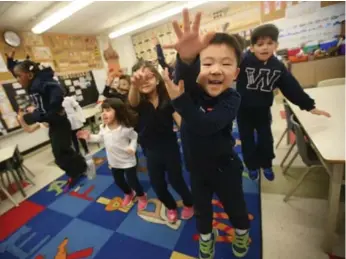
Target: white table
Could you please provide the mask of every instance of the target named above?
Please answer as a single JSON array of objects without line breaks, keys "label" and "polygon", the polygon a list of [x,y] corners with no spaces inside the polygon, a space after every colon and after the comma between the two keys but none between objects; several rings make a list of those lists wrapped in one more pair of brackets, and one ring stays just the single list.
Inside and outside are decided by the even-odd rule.
[{"label": "white table", "polygon": [[96,104],[96,105],[83,108],[82,109],[84,116],[91,127],[91,131],[94,133],[95,133],[95,126],[92,121],[92,118],[94,118],[96,114],[100,113],[101,111],[100,105]]},{"label": "white table", "polygon": [[339,208],[341,187],[343,180],[345,165],[345,85],[339,85],[337,86],[330,86],[314,88],[305,90],[315,101],[316,108],[327,111],[331,114],[331,118],[327,118],[323,116],[317,116],[303,110],[289,102],[288,103],[294,114],[305,131],[320,159],[326,168],[330,176],[329,189],[329,198],[328,196],[329,205],[327,219],[325,227],[325,234],[322,246],[325,252],[331,252],[334,241],[337,219]]},{"label": "white table", "polygon": [[13,157],[16,149],[16,148],[15,144],[14,146],[9,146],[4,148],[0,148],[0,163],[5,162]]}]

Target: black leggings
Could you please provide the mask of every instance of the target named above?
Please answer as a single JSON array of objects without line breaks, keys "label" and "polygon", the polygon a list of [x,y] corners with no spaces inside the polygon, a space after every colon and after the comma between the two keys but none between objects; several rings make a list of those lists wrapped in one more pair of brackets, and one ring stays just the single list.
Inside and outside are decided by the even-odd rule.
[{"label": "black leggings", "polygon": [[[241,144],[242,151],[245,165],[246,165],[247,169],[252,170],[263,168],[272,168],[272,161],[275,157],[273,145],[273,138],[271,129],[272,115],[271,117],[270,107],[257,107],[255,108],[240,108],[238,112],[237,121]],[[255,141],[255,131],[257,134],[257,141]]]},{"label": "black leggings", "polygon": [[217,195],[224,208],[224,210],[228,216],[230,221],[234,228],[244,230],[249,229],[250,225],[242,186],[242,176],[243,166],[238,156],[235,154],[230,157],[232,158],[227,157],[219,161],[215,162],[208,161],[204,163],[200,161],[191,161],[190,166],[191,184],[195,213],[197,229],[200,234],[208,234],[212,232],[213,212],[213,208],[212,201],[214,192]]},{"label": "black leggings", "polygon": [[[115,182],[120,189],[126,194],[131,194],[132,190],[134,190],[139,197],[144,195],[143,189],[138,179],[137,174],[136,166],[134,167],[123,169],[111,168],[111,169]],[[127,181],[126,182],[125,175],[126,174]]]},{"label": "black leggings", "polygon": [[[72,141],[76,152],[79,153],[80,153],[80,150],[77,136],[77,132],[82,129],[78,129],[76,130],[72,130]],[[79,141],[81,144],[84,150],[85,154],[88,154],[89,152],[88,146],[86,140],[84,139],[79,139]]]},{"label": "black leggings", "polygon": [[49,122],[49,136],[55,161],[58,166],[69,176],[73,178],[77,177],[84,173],[87,167],[84,157],[77,153],[71,146],[72,134],[71,125],[69,121],[66,116],[57,115]]},{"label": "black leggings", "polygon": [[167,171],[169,183],[171,184],[173,188],[181,197],[185,206],[190,207],[193,205],[192,196],[190,191],[186,184],[182,174],[181,161],[179,149],[178,144],[177,144],[163,150],[153,150],[145,149],[144,153],[147,159],[147,165],[149,173],[151,184],[158,198],[169,210],[173,210],[177,208],[176,201],[168,190],[165,171]]}]

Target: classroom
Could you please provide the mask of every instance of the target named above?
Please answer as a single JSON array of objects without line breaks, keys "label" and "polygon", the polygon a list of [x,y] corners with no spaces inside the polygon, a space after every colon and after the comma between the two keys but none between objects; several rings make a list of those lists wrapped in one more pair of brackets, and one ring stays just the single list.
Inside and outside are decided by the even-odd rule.
[{"label": "classroom", "polygon": [[345,259],[345,1],[108,1],[72,0],[68,1],[0,1],[0,259],[7,259],[232,259]]}]

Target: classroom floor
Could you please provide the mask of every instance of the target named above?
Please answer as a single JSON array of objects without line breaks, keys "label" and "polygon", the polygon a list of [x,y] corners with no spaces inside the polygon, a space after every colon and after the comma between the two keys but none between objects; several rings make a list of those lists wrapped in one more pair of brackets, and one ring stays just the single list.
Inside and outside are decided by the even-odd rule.
[{"label": "classroom floor", "polygon": [[[265,259],[280,259],[291,258],[308,259],[312,258],[317,259],[330,259],[327,255],[322,252],[320,246],[323,235],[323,230],[327,205],[328,175],[323,170],[317,171],[305,180],[302,185],[288,203],[283,202],[284,195],[297,178],[304,170],[303,162],[298,157],[288,172],[286,177],[282,175],[279,165],[288,149],[284,140],[276,152],[276,157],[274,161],[274,168],[276,172],[276,177],[275,181],[271,183],[265,180],[262,181],[263,257]],[[43,187],[63,174],[63,172],[53,164],[53,158],[50,147],[45,147],[26,157],[25,163],[36,175],[35,179],[36,186],[29,186],[25,188],[28,195],[32,195]],[[282,110],[282,105],[275,103],[272,108],[273,120],[272,126],[275,144],[285,128],[286,122],[280,116],[280,110]],[[344,230],[344,208],[340,213],[340,241],[335,245],[334,254],[344,257],[345,243]],[[12,207],[12,204],[7,200],[0,202],[0,216]],[[99,149],[96,145],[89,146],[93,152]],[[21,195],[18,193],[14,195],[16,200],[20,201]]]}]

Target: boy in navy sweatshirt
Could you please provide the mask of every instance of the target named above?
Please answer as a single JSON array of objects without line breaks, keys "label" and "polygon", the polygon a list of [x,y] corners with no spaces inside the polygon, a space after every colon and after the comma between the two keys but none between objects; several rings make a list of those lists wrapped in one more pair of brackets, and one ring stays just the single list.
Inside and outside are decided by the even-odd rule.
[{"label": "boy in navy sweatshirt", "polygon": [[[327,112],[315,108],[315,102],[304,91],[298,82],[286,68],[284,64],[277,59],[274,55],[278,42],[279,31],[277,27],[271,24],[258,26],[251,35],[251,51],[244,54],[237,82],[237,90],[241,96],[241,103],[237,118],[238,127],[242,146],[242,151],[245,164],[249,172],[249,177],[254,180],[258,178],[261,167],[265,177],[270,181],[274,180],[274,174],[272,168],[272,161],[275,156],[273,146],[273,138],[271,128],[271,113],[270,108],[273,102],[273,90],[278,87],[285,97],[303,110],[307,110],[313,114],[319,115],[330,116]],[[254,138],[254,131],[257,131],[257,144]]]},{"label": "boy in navy sweatshirt", "polygon": [[31,100],[34,105],[27,108],[26,112],[20,120],[23,119],[27,125],[31,125],[37,123],[49,123],[49,136],[56,164],[70,177],[64,191],[66,191],[75,185],[86,170],[87,165],[83,157],[73,150],[72,145],[72,134],[71,125],[62,106],[64,96],[64,92],[58,81],[54,79],[54,72],[50,67],[46,68],[41,68],[38,63],[28,60],[21,62],[14,60],[14,52],[9,56],[7,56],[7,67],[15,77],[22,87],[26,89],[31,98]]},{"label": "boy in navy sweatshirt", "polygon": [[239,71],[238,65],[240,61],[241,50],[236,39],[226,33],[208,33],[203,37],[199,35],[199,29],[201,13],[197,14],[191,27],[188,10],[183,10],[184,22],[184,32],[180,29],[178,24],[175,20],[172,24],[178,39],[176,43],[165,47],[176,49],[178,53],[175,71],[175,82],[179,82],[178,86],[170,80],[167,68],[164,75],[166,87],[175,109],[182,116],[181,133],[184,154],[191,177],[191,185],[194,201],[197,229],[200,234],[199,245],[199,259],[214,259],[217,230],[212,228],[213,216],[213,209],[212,202],[213,194],[217,194],[235,230],[235,237],[232,243],[233,253],[238,257],[243,257],[247,254],[249,247],[249,230],[250,226],[242,186],[242,173],[243,167],[241,161],[233,149],[235,141],[232,136],[232,124],[240,104],[240,96],[234,89],[230,88]]}]

